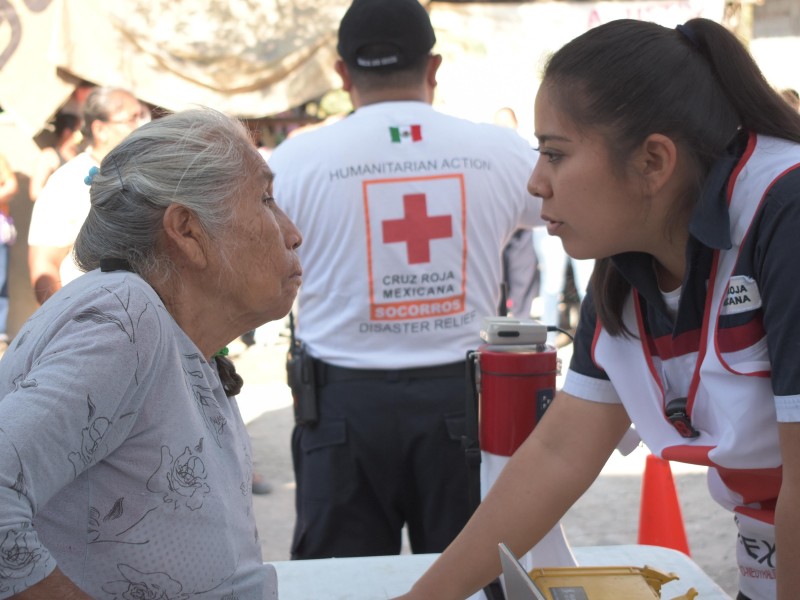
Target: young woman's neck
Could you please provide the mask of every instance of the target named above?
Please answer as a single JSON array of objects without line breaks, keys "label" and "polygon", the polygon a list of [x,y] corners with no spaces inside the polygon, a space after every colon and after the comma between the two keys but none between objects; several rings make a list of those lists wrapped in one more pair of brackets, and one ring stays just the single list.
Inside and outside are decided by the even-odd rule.
[{"label": "young woman's neck", "polygon": [[688,224],[677,228],[677,233],[673,233],[657,251],[651,252],[653,256],[653,265],[659,287],[664,292],[673,291],[682,285],[686,267],[686,246],[688,242]]}]

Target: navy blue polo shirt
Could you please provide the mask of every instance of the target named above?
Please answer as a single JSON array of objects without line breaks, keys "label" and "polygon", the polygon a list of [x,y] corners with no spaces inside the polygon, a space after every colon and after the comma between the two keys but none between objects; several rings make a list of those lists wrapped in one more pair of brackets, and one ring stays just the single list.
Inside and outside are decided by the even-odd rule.
[{"label": "navy blue polo shirt", "polygon": [[[742,244],[733,274],[751,277],[756,281],[762,300],[762,308],[720,317],[718,338],[721,344],[731,345],[728,351],[737,350],[736,346],[766,332],[773,391],[777,397],[800,395],[800,312],[800,169],[794,169],[782,175],[770,189],[758,211]],[[748,136],[741,134],[728,153],[713,165],[689,224],[690,234],[686,250],[686,266],[677,315],[674,321],[669,314],[658,286],[651,255],[637,252],[625,253],[612,257],[613,264],[638,293],[648,342],[652,354],[666,359],[698,351],[704,316],[707,284],[712,268],[715,251],[731,248],[730,222],[727,203],[728,182],[745,149]],[[591,378],[608,379],[604,371],[593,362],[591,353],[596,324],[596,313],[590,289],[582,305],[570,369]]]}]

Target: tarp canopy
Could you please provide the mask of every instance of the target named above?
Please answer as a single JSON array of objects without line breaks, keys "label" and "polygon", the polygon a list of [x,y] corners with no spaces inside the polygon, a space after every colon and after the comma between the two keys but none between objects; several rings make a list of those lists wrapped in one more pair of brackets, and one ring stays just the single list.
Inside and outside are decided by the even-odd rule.
[{"label": "tarp canopy", "polygon": [[[319,97],[340,84],[333,70],[337,24],[351,0],[0,0],[0,103],[32,137],[68,98],[77,79],[129,88],[141,99],[172,111],[201,104],[241,117],[259,117],[277,114]],[[721,21],[725,0],[655,0],[584,2],[458,3],[422,0],[430,9],[438,40],[435,50],[445,55],[435,102],[444,110],[477,119],[491,119],[490,110],[505,106],[528,111],[532,106],[542,59],[571,38],[602,22],[624,17],[651,20],[671,27],[697,15]]]},{"label": "tarp canopy", "polygon": [[32,136],[42,128],[46,121],[74,90],[77,80],[66,73],[58,73],[55,63],[49,60],[48,51],[52,42],[56,11],[53,0],[29,0],[25,2],[14,0],[0,0],[0,106],[12,113],[18,126],[22,128],[28,136]]},{"label": "tarp canopy", "polygon": [[335,31],[349,0],[113,0],[0,0],[0,105],[13,112],[29,131],[36,132],[67,99],[77,78],[104,85],[118,85],[131,89],[141,99],[173,111],[195,105],[207,105],[240,117],[255,117],[278,113],[319,96],[337,85],[332,67],[335,60]]}]

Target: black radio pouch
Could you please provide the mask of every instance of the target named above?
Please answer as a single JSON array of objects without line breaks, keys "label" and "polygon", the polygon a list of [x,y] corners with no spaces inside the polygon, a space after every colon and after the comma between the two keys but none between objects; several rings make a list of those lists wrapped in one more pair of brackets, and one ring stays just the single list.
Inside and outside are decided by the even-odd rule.
[{"label": "black radio pouch", "polygon": [[290,345],[286,358],[287,381],[292,393],[295,421],[297,425],[314,426],[319,422],[319,411],[313,358],[308,352],[304,343],[295,337],[293,316],[290,312]]}]

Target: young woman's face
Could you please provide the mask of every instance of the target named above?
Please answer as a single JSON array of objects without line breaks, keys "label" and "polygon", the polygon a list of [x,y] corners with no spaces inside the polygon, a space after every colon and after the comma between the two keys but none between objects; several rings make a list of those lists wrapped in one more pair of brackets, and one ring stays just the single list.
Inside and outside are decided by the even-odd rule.
[{"label": "young woman's face", "polygon": [[559,108],[550,87],[543,84],[538,92],[535,104],[535,127],[540,146],[540,156],[528,183],[528,189],[531,194],[542,198],[542,218],[546,221],[548,233],[560,237],[567,253],[574,258],[601,258],[627,251],[643,249],[648,204],[644,198],[640,181],[634,176],[623,176],[612,164],[606,143],[600,135],[589,131],[579,131]]}]

